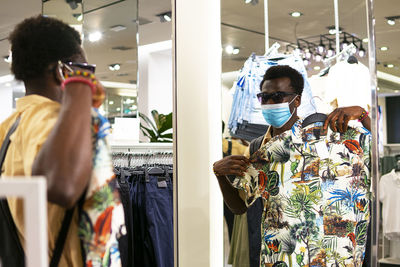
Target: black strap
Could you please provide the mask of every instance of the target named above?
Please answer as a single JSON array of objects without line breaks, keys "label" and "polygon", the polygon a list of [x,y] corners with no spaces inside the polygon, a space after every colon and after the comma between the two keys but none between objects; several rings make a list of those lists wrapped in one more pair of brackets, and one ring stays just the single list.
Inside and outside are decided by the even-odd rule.
[{"label": "black strap", "polygon": [[232,154],[232,140],[228,140],[228,149],[227,154],[230,155]]},{"label": "black strap", "polygon": [[[58,236],[52,258],[50,263],[50,267],[57,267],[59,263],[64,246],[68,232],[70,224],[72,220],[74,208],[73,208],[66,211],[62,224],[61,229]],[[6,199],[0,201],[1,210],[8,223],[9,230],[14,233],[15,241],[23,252],[22,246],[18,237],[16,227],[14,222]],[[18,126],[20,121],[20,117],[18,117],[8,132],[4,140],[0,150],[0,171],[1,171],[5,158],[8,149],[11,142],[10,136],[14,133]]]},{"label": "black strap", "polygon": [[263,135],[251,141],[250,146],[250,155],[251,155],[258,150],[261,146],[262,142],[264,138],[264,135]]}]

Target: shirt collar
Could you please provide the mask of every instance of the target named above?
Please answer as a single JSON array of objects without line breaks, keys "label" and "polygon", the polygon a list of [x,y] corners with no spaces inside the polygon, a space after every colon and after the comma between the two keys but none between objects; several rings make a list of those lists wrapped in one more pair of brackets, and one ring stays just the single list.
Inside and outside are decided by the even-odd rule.
[{"label": "shirt collar", "polygon": [[19,98],[16,102],[16,110],[19,112],[21,112],[33,105],[43,104],[60,105],[59,103],[52,100],[46,97],[40,96],[41,95],[31,94],[33,95],[29,95]]}]

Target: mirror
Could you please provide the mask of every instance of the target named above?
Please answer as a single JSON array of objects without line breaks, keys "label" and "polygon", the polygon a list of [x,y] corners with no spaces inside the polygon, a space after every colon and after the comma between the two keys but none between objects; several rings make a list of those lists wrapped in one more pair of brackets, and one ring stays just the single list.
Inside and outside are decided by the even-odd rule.
[{"label": "mirror", "polygon": [[[243,177],[229,177],[235,187],[245,192],[241,196],[248,204],[247,212],[242,215],[233,215],[226,206],[224,212],[226,224],[225,235],[225,252],[226,266],[332,266],[346,264],[361,266],[362,262],[370,262],[372,239],[368,227],[371,214],[364,204],[375,205],[371,196],[370,178],[375,184],[379,177],[372,175],[370,167],[377,159],[369,155],[371,141],[364,141],[365,136],[372,137],[364,128],[371,128],[366,112],[371,112],[371,72],[369,68],[367,15],[365,1],[338,1],[338,22],[339,32],[336,37],[334,1],[314,2],[301,2],[293,0],[276,1],[227,1],[221,0],[222,62],[222,111],[225,128],[223,136],[223,154],[243,154],[244,147],[252,141],[247,156],[258,150],[251,158],[257,163],[251,164]],[[297,116],[303,119],[316,112],[328,114],[338,107],[360,106],[353,110],[347,109],[351,118],[349,125],[360,132],[341,134],[341,143],[356,141],[364,151],[353,157],[350,147],[344,155],[338,144],[322,136],[319,127],[324,124],[313,119],[313,128],[290,121],[295,108],[290,104],[289,113],[283,125],[292,124],[282,133],[277,121],[271,118],[268,104],[295,101],[292,96],[265,98],[262,107],[257,96],[260,91],[260,84],[266,71],[277,65],[288,65],[298,71],[304,79],[304,87],[301,98],[301,104],[297,109]],[[268,3],[267,20],[269,38],[265,41],[264,3]],[[390,14],[390,5],[377,3],[381,8],[379,16]],[[282,134],[272,139],[268,134],[268,124],[275,125],[272,130]],[[263,92],[272,93],[279,89],[286,92],[284,87],[262,87]],[[286,76],[279,76],[281,71],[269,72],[270,77],[290,77],[286,68]],[[357,190],[357,197],[346,203],[345,191],[354,196]],[[316,145],[321,138],[329,143],[329,147]],[[373,138],[378,138],[378,132],[371,132]],[[296,139],[296,129],[303,133]],[[382,33],[377,30],[377,43]],[[310,151],[309,157],[304,154],[305,150]],[[356,158],[361,164],[355,165]]]}]

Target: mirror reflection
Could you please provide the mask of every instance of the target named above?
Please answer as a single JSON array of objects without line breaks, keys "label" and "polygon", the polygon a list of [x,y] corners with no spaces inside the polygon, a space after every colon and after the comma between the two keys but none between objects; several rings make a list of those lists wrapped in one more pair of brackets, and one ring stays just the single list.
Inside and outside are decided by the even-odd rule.
[{"label": "mirror reflection", "polygon": [[[370,154],[372,136],[379,133],[371,133],[371,75],[369,70],[367,49],[368,43],[366,8],[364,1],[340,1],[337,14],[339,24],[335,25],[335,12],[333,2],[308,3],[287,0],[278,2],[266,1],[222,1],[221,24],[223,52],[222,65],[223,119],[225,126],[223,137],[224,158],[214,163],[214,171],[218,179],[225,202],[224,216],[226,222],[225,255],[228,266],[359,266],[370,263],[371,250],[371,208],[374,204],[371,191],[371,180],[379,178],[371,176],[371,163],[372,159]],[[264,3],[268,3],[268,19],[264,20]],[[264,27],[266,22],[268,26],[268,32]]]}]

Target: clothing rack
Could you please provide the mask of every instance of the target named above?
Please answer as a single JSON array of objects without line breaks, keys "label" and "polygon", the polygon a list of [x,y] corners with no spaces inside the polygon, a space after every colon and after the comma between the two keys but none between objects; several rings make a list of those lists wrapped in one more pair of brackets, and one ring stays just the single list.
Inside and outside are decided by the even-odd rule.
[{"label": "clothing rack", "polygon": [[112,156],[114,167],[125,167],[144,166],[167,165],[172,165],[173,159],[173,152],[152,152],[150,151],[145,153],[141,152],[112,152]]}]

